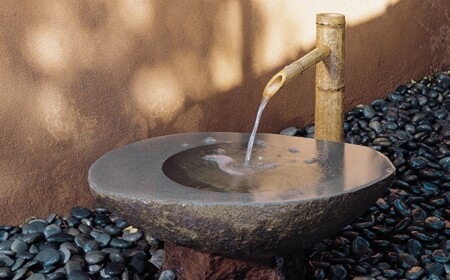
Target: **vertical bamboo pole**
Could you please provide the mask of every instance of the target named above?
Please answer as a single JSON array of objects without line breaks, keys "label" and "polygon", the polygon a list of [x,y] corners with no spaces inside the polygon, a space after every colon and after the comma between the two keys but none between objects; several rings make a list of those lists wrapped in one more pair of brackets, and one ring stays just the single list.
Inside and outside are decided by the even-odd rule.
[{"label": "vertical bamboo pole", "polygon": [[317,46],[326,45],[331,49],[330,55],[316,65],[315,110],[315,139],[342,142],[343,140],[343,99],[345,86],[344,77],[344,41],[345,19],[344,15],[332,13],[316,14],[316,24],[317,32],[316,34]]}]

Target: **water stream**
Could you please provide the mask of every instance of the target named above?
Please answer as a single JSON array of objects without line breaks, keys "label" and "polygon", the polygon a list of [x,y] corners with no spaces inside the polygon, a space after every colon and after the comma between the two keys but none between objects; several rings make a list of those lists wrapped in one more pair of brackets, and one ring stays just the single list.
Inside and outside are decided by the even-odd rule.
[{"label": "water stream", "polygon": [[250,163],[250,161],[252,153],[256,135],[262,113],[270,98],[271,97],[264,96],[261,102],[257,112],[257,116],[256,117],[254,126],[248,142],[247,149],[244,162],[244,165],[248,166]]},{"label": "water stream", "polygon": [[211,191],[222,192],[252,193],[279,190],[292,190],[297,188],[300,181],[305,186],[302,195],[317,194],[315,187],[322,178],[321,174],[326,172],[329,168],[329,163],[320,159],[319,155],[312,151],[308,153],[302,152],[300,147],[293,146],[289,147],[284,143],[266,143],[260,139],[255,138],[262,114],[270,98],[280,89],[279,85],[275,87],[267,86],[257,112],[253,129],[247,143],[243,142],[237,143],[219,143],[211,137],[203,139],[204,145],[185,150],[169,158],[163,165],[163,172],[171,179],[183,185]]},{"label": "water stream", "polygon": [[[294,171],[310,164],[307,159],[300,155],[297,147],[274,147],[256,139],[256,134],[262,114],[269,100],[281,88],[279,80],[271,83],[263,90],[263,97],[257,112],[255,122],[247,144],[241,143],[216,145],[216,140],[210,137],[203,139],[204,146],[186,150],[173,156],[165,162],[163,169],[167,176],[175,181],[189,186],[223,192],[248,192],[273,190],[274,186],[282,185],[287,189],[295,188],[299,180],[305,180],[305,176],[296,177],[291,175],[299,173]],[[255,159],[251,162],[252,153]]]}]

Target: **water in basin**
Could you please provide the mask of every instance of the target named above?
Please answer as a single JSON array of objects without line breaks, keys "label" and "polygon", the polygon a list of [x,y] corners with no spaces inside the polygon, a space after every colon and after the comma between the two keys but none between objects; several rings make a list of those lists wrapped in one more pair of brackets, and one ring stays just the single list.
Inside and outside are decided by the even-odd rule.
[{"label": "water in basin", "polygon": [[269,145],[257,141],[253,149],[253,157],[250,165],[243,162],[246,151],[246,143],[225,143],[206,145],[186,150],[170,157],[163,165],[163,172],[171,179],[180,184],[209,191],[247,193],[270,191],[280,191],[298,189],[300,181],[303,185],[312,187],[301,189],[306,194],[313,192],[317,196],[317,188],[313,187],[318,185],[323,178],[320,174],[326,174],[325,170],[329,170],[329,163],[325,157],[318,157],[314,158],[301,152],[301,147],[290,147]]}]

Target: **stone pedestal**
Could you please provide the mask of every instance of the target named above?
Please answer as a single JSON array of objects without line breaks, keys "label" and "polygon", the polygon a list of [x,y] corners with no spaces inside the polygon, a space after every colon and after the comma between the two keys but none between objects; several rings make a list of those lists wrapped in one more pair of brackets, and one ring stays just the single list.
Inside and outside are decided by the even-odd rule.
[{"label": "stone pedestal", "polygon": [[[302,272],[299,268],[300,257],[297,254],[296,259],[291,256],[288,258],[280,258],[278,263],[275,257],[265,259],[253,260],[249,260],[235,259],[211,254],[176,245],[166,241],[165,246],[164,266],[163,269],[169,269],[175,272],[177,276],[177,280],[204,279],[213,280],[226,280],[230,279],[249,280],[277,280],[300,279],[295,276],[302,276]],[[295,265],[292,265],[295,259]],[[285,262],[289,259],[289,263]]]}]

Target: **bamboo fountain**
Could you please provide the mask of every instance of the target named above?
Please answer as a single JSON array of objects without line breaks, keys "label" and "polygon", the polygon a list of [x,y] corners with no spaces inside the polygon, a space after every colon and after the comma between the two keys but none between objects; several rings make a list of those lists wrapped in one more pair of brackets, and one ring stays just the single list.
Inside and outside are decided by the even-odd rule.
[{"label": "bamboo fountain", "polygon": [[[394,167],[385,156],[369,148],[342,143],[342,101],[344,93],[344,39],[345,17],[339,14],[317,14],[317,47],[305,56],[281,70],[268,83],[263,94],[263,99],[269,99],[292,79],[316,64],[316,78],[315,139],[268,134],[257,134],[251,166],[260,167],[275,158],[280,158],[284,162],[263,170],[256,169],[245,175],[237,168],[227,173],[219,166],[229,163],[205,162],[205,158],[220,158],[225,150],[237,149],[244,157],[249,133],[218,132],[177,134],[153,138],[131,144],[109,152],[96,161],[90,169],[88,178],[92,193],[100,203],[121,214],[132,223],[145,229],[147,233],[165,241],[164,268],[175,271],[178,279],[302,279],[302,266],[293,262],[301,260],[302,251],[334,233],[360,215],[383,194],[394,175]],[[197,171],[196,166],[203,166],[203,171]],[[288,174],[282,170],[288,165]],[[370,162],[370,166],[366,165],[360,162]],[[240,162],[243,170],[247,167]]]}]

